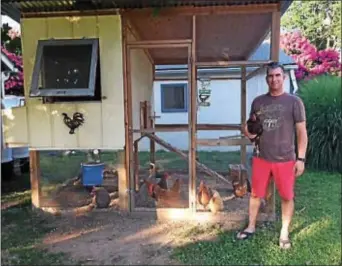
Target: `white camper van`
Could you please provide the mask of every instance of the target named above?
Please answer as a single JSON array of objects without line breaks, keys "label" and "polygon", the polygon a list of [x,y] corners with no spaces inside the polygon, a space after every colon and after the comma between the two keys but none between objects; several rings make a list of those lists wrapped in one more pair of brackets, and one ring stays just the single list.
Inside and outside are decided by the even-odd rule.
[{"label": "white camper van", "polygon": [[[22,147],[10,148],[6,147],[6,145],[3,140],[3,133],[2,129],[3,125],[1,125],[1,165],[1,175],[2,179],[9,179],[13,176],[14,163],[17,163],[20,167],[20,172],[27,172],[29,169],[29,151],[28,147]],[[25,101],[24,97],[12,96],[5,96],[1,101],[1,105],[3,110],[9,110],[14,107],[18,107],[23,106]]]}]

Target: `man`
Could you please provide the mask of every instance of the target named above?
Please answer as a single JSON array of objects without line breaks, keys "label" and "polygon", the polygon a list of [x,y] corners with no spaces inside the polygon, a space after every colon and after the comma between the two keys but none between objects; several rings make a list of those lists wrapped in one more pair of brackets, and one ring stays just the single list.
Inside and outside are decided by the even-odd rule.
[{"label": "man", "polygon": [[[253,156],[252,169],[252,191],[249,206],[249,224],[243,231],[238,233],[237,239],[246,239],[252,236],[255,232],[256,220],[260,205],[261,199],[265,198],[268,184],[272,176],[279,194],[281,198],[282,220],[282,228],[280,233],[279,244],[281,248],[291,248],[291,243],[289,237],[289,228],[294,210],[294,191],[295,179],[301,175],[304,171],[304,165],[307,146],[307,138],[305,108],[301,100],[296,96],[284,92],[284,87],[285,75],[283,66],[277,63],[272,63],[267,66],[266,82],[269,88],[269,92],[255,98],[252,103],[250,117],[258,113],[263,130],[259,140],[259,153]],[[257,136],[248,132],[248,128],[245,124],[243,129],[246,136],[252,139]],[[295,134],[296,132],[298,149],[296,157],[295,144]]]}]

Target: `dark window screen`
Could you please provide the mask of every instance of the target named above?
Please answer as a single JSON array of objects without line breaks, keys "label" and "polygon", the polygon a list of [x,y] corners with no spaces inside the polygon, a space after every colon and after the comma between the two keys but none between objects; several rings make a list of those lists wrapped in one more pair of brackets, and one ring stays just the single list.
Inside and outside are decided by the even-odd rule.
[{"label": "dark window screen", "polygon": [[92,50],[92,45],[72,45],[70,46],[45,46],[43,49],[41,75],[42,89],[72,89],[87,88],[89,83],[90,69]]},{"label": "dark window screen", "polygon": [[168,110],[175,109],[185,109],[185,103],[184,86],[181,85],[179,86],[174,85],[176,86],[165,87],[163,88],[164,92],[163,91],[164,103],[164,109]]}]

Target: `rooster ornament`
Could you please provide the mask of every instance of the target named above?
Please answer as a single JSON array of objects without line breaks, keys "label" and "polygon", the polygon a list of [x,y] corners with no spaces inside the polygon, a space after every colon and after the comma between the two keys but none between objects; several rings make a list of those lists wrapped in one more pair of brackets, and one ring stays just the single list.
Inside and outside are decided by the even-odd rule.
[{"label": "rooster ornament", "polygon": [[63,117],[63,120],[64,124],[68,126],[68,128],[70,128],[69,134],[73,134],[75,133],[75,129],[82,125],[84,122],[84,118],[82,113],[76,112],[74,112],[72,120],[66,113],[62,113]]}]

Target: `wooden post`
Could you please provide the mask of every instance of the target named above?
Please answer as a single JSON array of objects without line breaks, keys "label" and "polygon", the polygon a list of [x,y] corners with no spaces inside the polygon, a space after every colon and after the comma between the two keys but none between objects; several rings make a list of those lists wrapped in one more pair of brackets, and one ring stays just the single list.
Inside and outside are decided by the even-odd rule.
[{"label": "wooden post", "polygon": [[189,97],[190,107],[188,120],[189,128],[189,191],[189,208],[191,212],[196,212],[196,150],[197,144],[196,140],[197,108],[197,95],[196,62],[196,17],[197,16],[193,15],[192,20],[192,43],[189,49],[188,53],[188,62],[189,74],[188,80],[190,87]]},{"label": "wooden post", "polygon": [[[272,17],[271,38],[271,52],[270,56],[272,61],[277,62],[279,59],[280,36],[280,17],[281,19],[280,11],[276,11],[272,13]],[[267,203],[265,209],[270,219],[272,220],[274,219],[275,211],[275,185],[273,179],[272,180],[269,184],[268,188],[267,193],[270,196],[266,203]]]},{"label": "wooden post", "polygon": [[133,151],[134,159],[134,174],[135,186],[135,190],[139,190],[139,149],[138,142],[134,142],[134,153]]},{"label": "wooden post", "polygon": [[129,188],[127,171],[126,156],[126,147],[123,151],[119,151],[119,162],[117,167],[118,177],[118,182],[119,202],[119,206],[121,210],[129,211],[129,200],[128,196],[127,191]]},{"label": "wooden post", "polygon": [[279,56],[280,38],[280,21],[281,15],[280,11],[276,11],[272,13],[272,17],[271,36],[271,40],[270,59],[273,61],[277,61],[279,60]]},{"label": "wooden post", "polygon": [[124,110],[125,132],[125,148],[124,159],[125,160],[121,159],[121,163],[123,163],[125,167],[124,171],[121,169],[119,173],[119,200],[121,209],[131,211],[132,209],[130,198],[130,184],[129,182],[131,174],[132,173],[130,169],[131,168],[132,150],[132,113],[131,103],[132,99],[131,92],[131,86],[130,63],[130,52],[127,48],[127,30],[124,16],[122,19],[122,31],[123,69],[124,103]]},{"label": "wooden post", "polygon": [[[247,102],[246,97],[247,77],[246,79],[246,68],[247,67],[243,66],[241,68],[241,77],[242,75],[241,84],[241,124],[242,126],[245,122],[246,124],[246,111],[247,113],[246,106]],[[247,160],[247,148],[246,144],[241,144],[240,149],[240,153],[241,161],[240,161],[242,165],[246,166]]]},{"label": "wooden post", "polygon": [[[150,123],[149,124],[151,129],[155,129],[155,114],[153,108],[152,110],[152,106],[149,102],[148,108],[149,120]],[[150,162],[155,164],[155,144],[154,140],[150,139]],[[155,132],[152,132],[152,135],[155,135]]]},{"label": "wooden post", "polygon": [[31,150],[29,153],[30,157],[30,174],[31,192],[31,196],[32,206],[38,208],[39,208],[41,203],[40,202],[41,191],[40,184],[40,158],[39,151],[35,151]]}]

